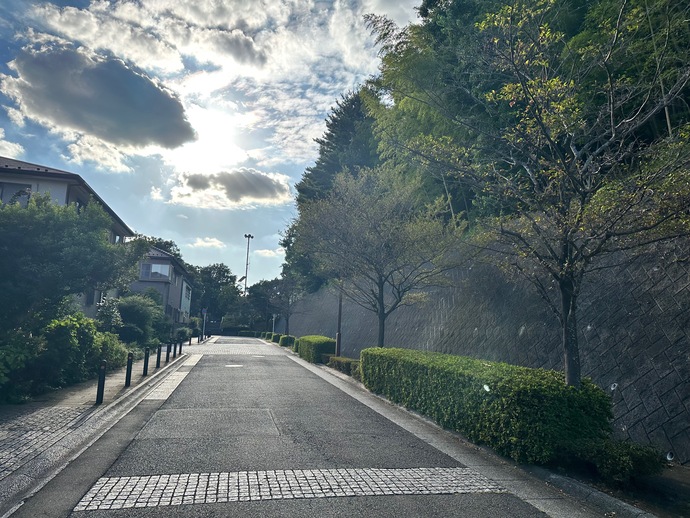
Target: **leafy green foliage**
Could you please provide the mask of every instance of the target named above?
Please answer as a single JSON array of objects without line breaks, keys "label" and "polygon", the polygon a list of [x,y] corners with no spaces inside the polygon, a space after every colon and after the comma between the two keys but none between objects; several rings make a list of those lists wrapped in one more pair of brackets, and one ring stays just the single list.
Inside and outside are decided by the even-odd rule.
[{"label": "leafy green foliage", "polygon": [[353,373],[356,373],[359,369],[360,361],[355,359],[339,356],[331,356],[329,360],[327,365],[332,368],[349,376],[355,377],[357,375]]},{"label": "leafy green foliage", "polygon": [[687,29],[688,4],[665,0],[654,2],[607,0],[596,2],[549,0],[520,0],[509,4],[487,0],[429,1],[421,6],[422,23],[399,29],[382,17],[368,18],[381,44],[383,63],[381,75],[373,83],[380,95],[393,99],[393,104],[370,102],[380,132],[390,135],[388,156],[421,156],[420,163],[438,168],[471,189],[470,203],[465,204],[468,220],[491,239],[480,237],[492,262],[508,267],[531,282],[558,319],[562,329],[566,383],[578,386],[580,373],[577,327],[578,299],[586,273],[605,264],[603,256],[690,233],[687,209],[690,199],[687,177],[690,166],[690,146],[686,137],[690,113],[686,104],[690,86],[690,34]]},{"label": "leafy green foliage", "polygon": [[384,345],[385,319],[399,307],[412,304],[418,301],[413,292],[442,281],[444,272],[452,266],[448,252],[453,243],[453,228],[446,228],[441,221],[421,209],[424,205],[415,184],[399,185],[383,169],[362,170],[356,178],[346,174],[338,175],[331,193],[325,199],[313,202],[303,208],[298,225],[298,241],[295,246],[302,254],[310,256],[325,275],[338,281],[343,294],[355,303],[377,315],[379,335],[378,345]]},{"label": "leafy green foliage", "polygon": [[124,325],[116,331],[125,343],[136,343],[142,346],[155,339],[163,341],[169,339],[170,328],[162,307],[150,297],[142,294],[134,294],[119,299],[118,308]]},{"label": "leafy green foliage", "polygon": [[11,334],[9,339],[0,345],[0,391],[3,401],[19,401],[52,389],[80,382],[95,377],[102,360],[107,360],[109,370],[125,365],[127,350],[115,334],[98,332],[95,321],[86,317],[79,312],[52,320],[38,336]]},{"label": "leafy green foliage", "polygon": [[127,285],[136,275],[134,269],[144,250],[137,246],[111,244],[108,240],[111,224],[110,217],[94,202],[78,210],[76,205],[60,206],[53,204],[49,196],[33,195],[25,208],[15,204],[0,204],[0,271],[9,273],[0,277],[0,333],[20,328],[29,329],[40,327],[54,317],[54,311],[65,297],[82,293],[94,288],[107,289]]},{"label": "leafy green foliage", "polygon": [[322,355],[327,354],[335,354],[335,340],[324,336],[316,335],[308,335],[299,338],[296,342],[297,351],[300,357],[305,360],[312,363],[321,363]]},{"label": "leafy green foliage", "polygon": [[279,341],[279,345],[282,347],[294,347],[296,337],[291,335],[282,335]]},{"label": "leafy green foliage", "polygon": [[279,345],[280,340],[283,335],[279,333],[272,333],[271,341],[274,343],[278,343]]},{"label": "leafy green foliage", "polygon": [[561,458],[578,458],[583,454],[582,445],[598,443],[610,435],[611,404],[605,393],[588,380],[584,380],[580,390],[564,385],[562,374],[552,371],[532,369],[455,356],[411,350],[371,348],[361,352],[361,367],[363,383],[373,392],[383,395],[392,401],[432,418],[442,426],[460,432],[470,440],[489,445],[499,453],[521,462],[548,463]]}]

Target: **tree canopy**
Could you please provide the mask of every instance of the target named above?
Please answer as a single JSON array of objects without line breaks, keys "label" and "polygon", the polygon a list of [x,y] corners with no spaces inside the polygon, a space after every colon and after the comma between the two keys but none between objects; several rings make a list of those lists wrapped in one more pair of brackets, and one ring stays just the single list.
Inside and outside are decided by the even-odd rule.
[{"label": "tree canopy", "polygon": [[344,172],[338,175],[329,196],[305,205],[301,212],[296,250],[313,258],[320,271],[328,277],[338,279],[344,295],[360,306],[375,313],[378,318],[378,345],[383,347],[385,340],[385,322],[388,316],[398,308],[419,300],[413,293],[424,287],[440,282],[443,274],[450,266],[448,253],[451,240],[441,221],[420,209],[420,196],[414,184],[398,184],[382,170],[361,170],[356,178]]},{"label": "tree canopy", "polygon": [[394,102],[378,109],[377,127],[394,136],[386,143],[448,170],[472,192],[467,216],[494,262],[511,266],[532,283],[559,319],[563,334],[564,363],[567,383],[578,386],[580,375],[576,320],[577,303],[585,273],[601,266],[603,255],[688,234],[687,207],[690,199],[687,97],[690,77],[690,30],[686,22],[690,6],[668,0],[603,0],[596,2],[573,2],[561,0],[518,0],[508,3],[487,0],[426,1],[420,7],[422,22],[400,29],[383,17],[368,18],[381,46],[383,63],[380,76],[371,83]]}]

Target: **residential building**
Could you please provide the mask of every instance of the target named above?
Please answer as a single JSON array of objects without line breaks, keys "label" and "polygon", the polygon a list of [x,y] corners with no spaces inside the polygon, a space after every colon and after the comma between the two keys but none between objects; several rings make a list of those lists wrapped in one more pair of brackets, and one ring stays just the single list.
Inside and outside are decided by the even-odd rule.
[{"label": "residential building", "polygon": [[160,295],[166,314],[172,321],[174,325],[187,324],[190,319],[190,313],[192,290],[189,273],[181,261],[171,254],[152,246],[144,259],[140,262],[139,279],[130,286],[131,291],[142,293],[152,289]]}]

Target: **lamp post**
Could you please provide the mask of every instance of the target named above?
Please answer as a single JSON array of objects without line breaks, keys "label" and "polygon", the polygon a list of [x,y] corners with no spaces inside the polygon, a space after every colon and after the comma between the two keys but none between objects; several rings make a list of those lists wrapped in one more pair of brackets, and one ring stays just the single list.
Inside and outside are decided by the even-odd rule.
[{"label": "lamp post", "polygon": [[247,244],[246,265],[244,281],[244,294],[246,297],[247,293],[247,278],[248,274],[249,258],[250,240],[254,238],[254,236],[250,234],[244,234],[244,236],[247,240]]}]

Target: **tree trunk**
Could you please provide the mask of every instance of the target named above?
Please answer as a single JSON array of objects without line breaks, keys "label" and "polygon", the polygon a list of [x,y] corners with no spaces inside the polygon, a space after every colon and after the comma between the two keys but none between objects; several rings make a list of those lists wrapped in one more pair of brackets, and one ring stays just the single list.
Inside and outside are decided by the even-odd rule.
[{"label": "tree trunk", "polygon": [[378,305],[377,313],[378,319],[378,347],[384,347],[385,323],[386,317],[384,292],[385,288],[385,283],[381,280],[379,280],[378,285],[377,303]]},{"label": "tree trunk", "polygon": [[285,315],[285,333],[286,335],[290,335],[289,328],[289,322],[290,318],[289,315]]},{"label": "tree trunk", "polygon": [[560,282],[560,287],[562,306],[562,343],[564,355],[564,361],[565,379],[566,385],[579,388],[581,383],[581,371],[579,353],[576,310],[577,306],[577,297],[574,292],[574,282],[571,278]]},{"label": "tree trunk", "polygon": [[382,312],[379,312],[377,316],[378,316],[378,347],[384,347],[385,324],[386,315]]}]

